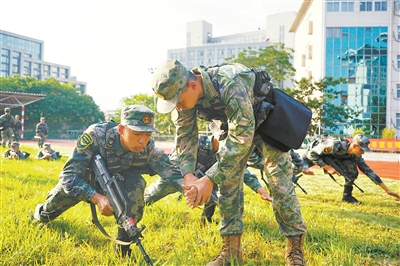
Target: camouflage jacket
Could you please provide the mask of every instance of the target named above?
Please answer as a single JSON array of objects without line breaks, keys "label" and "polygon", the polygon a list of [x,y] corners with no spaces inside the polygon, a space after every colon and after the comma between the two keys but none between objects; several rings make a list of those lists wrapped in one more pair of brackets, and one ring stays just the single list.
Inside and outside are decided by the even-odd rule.
[{"label": "camouflage jacket", "polygon": [[11,115],[7,113],[0,116],[0,127],[3,127],[3,131],[4,130],[8,128],[11,128],[11,130],[14,126],[14,117]]},{"label": "camouflage jacket", "polygon": [[50,152],[47,152],[47,151],[43,149],[39,151],[36,157],[39,159],[40,159],[44,156],[49,155],[51,156],[52,160],[54,160],[58,159],[56,152],[56,151],[51,149]]},{"label": "camouflage jacket", "polygon": [[72,154],[64,166],[60,175],[61,182],[65,189],[69,194],[82,197],[88,201],[93,197],[96,191],[89,183],[90,164],[93,157],[98,154],[103,158],[110,175],[122,174],[127,171],[138,174],[148,174],[152,175],[157,174],[162,178],[170,178],[181,179],[182,177],[178,166],[172,163],[162,149],[155,147],[155,140],[151,138],[144,150],[138,153],[130,152],[124,152],[120,143],[120,136],[115,122],[95,124],[91,125],[78,139]]},{"label": "camouflage jacket", "polygon": [[307,149],[306,153],[306,157],[314,163],[321,167],[327,164],[323,161],[322,156],[329,155],[340,160],[352,160],[359,169],[362,172],[372,180],[376,184],[382,183],[382,181],[378,175],[366,164],[362,156],[358,157],[354,155],[346,153],[350,144],[347,140],[342,140],[338,138],[328,137],[320,140],[315,140],[314,142],[310,143]]},{"label": "camouflage jacket", "polygon": [[[224,112],[228,123],[227,136],[224,141],[224,145],[220,145],[217,158],[217,162],[208,169],[206,174],[214,183],[218,184],[227,179],[235,178],[235,174],[232,173],[232,167],[244,158],[248,153],[251,147],[254,134],[255,123],[252,104],[253,94],[253,87],[255,80],[255,75],[250,69],[240,64],[220,66],[217,76],[221,98],[225,106]],[[176,128],[176,149],[179,155],[179,163],[183,176],[189,173],[194,173],[198,146],[198,137],[197,118],[204,118],[207,116],[206,120],[220,119],[220,116],[212,106],[212,104],[218,96],[218,92],[215,89],[207,72],[200,68],[192,69],[193,72],[202,76],[202,84],[205,96],[197,102],[195,108],[183,111],[174,110],[173,117]]]},{"label": "camouflage jacket", "polygon": [[24,160],[25,158],[25,153],[24,153],[21,151],[20,150],[16,152],[14,150],[10,149],[8,149],[4,154],[3,156],[6,158],[10,158],[10,156],[15,154],[19,156],[17,157],[21,160]]},{"label": "camouflage jacket", "polygon": [[36,127],[36,134],[43,134],[47,135],[48,133],[48,128],[46,123],[38,123]]},{"label": "camouflage jacket", "polygon": [[21,121],[15,121],[13,129],[14,131],[18,132],[22,130],[22,125]]}]

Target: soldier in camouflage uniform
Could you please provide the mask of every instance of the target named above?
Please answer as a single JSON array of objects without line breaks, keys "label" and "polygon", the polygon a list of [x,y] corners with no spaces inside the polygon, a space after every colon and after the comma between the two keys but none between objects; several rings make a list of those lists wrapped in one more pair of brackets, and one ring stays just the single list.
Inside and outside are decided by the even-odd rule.
[{"label": "soldier in camouflage uniform", "polygon": [[20,120],[20,116],[19,115],[15,115],[15,120],[13,129],[13,133],[14,137],[13,136],[14,141],[17,141],[17,143],[20,139],[20,134],[22,133],[20,133],[22,129],[22,124]]},{"label": "soldier in camouflage uniform", "polygon": [[4,110],[4,114],[0,116],[0,123],[1,133],[2,143],[2,147],[6,147],[6,143],[8,142],[8,147],[10,147],[12,140],[13,130],[14,122],[14,118],[10,113],[10,108],[6,107]]},{"label": "soldier in camouflage uniform", "polygon": [[362,134],[358,134],[353,137],[351,142],[330,136],[322,139],[316,140],[310,143],[303,159],[310,166],[315,164],[321,167],[332,175],[337,173],[335,169],[323,161],[323,156],[331,156],[338,159],[345,168],[345,170],[351,180],[345,180],[344,190],[342,200],[349,203],[354,204],[362,203],[352,196],[353,185],[358,176],[358,169],[371,179],[376,184],[380,186],[387,194],[400,199],[400,196],[396,193],[388,189],[387,187],[380,178],[365,162],[361,155],[370,150],[368,146],[370,142],[368,138]]},{"label": "soldier in camouflage uniform", "polygon": [[293,169],[293,174],[296,175],[303,173],[307,175],[314,175],[314,172],[310,170],[308,164],[304,162],[300,154],[296,153],[293,149],[290,149],[290,154],[294,168]]},{"label": "soldier in camouflage uniform", "polygon": [[3,156],[6,158],[19,160],[23,160],[27,158],[29,156],[26,152],[22,152],[19,148],[20,144],[18,142],[14,141],[11,144],[10,149],[9,149],[5,152]]},{"label": "soldier in camouflage uniform", "polygon": [[[219,142],[212,136],[199,135],[196,169],[196,177],[201,178],[208,169],[218,160],[216,158]],[[179,192],[184,193],[182,186],[184,183],[184,179],[178,180],[164,179],[160,178],[146,188],[144,197],[147,205],[150,205],[172,193]],[[271,202],[272,198],[268,193],[261,185],[255,175],[250,173],[250,171],[246,168],[244,176],[244,183],[261,196],[262,199]],[[205,204],[202,218],[203,224],[205,221],[212,222],[212,217],[214,213],[217,202],[211,200]],[[170,160],[175,163],[177,163],[177,155],[175,151],[170,156]],[[218,190],[218,186],[214,186],[214,191]]]},{"label": "soldier in camouflage uniform", "polygon": [[51,148],[51,144],[49,143],[44,143],[43,147],[38,153],[36,157],[37,159],[42,160],[46,160],[50,161],[54,160],[59,159],[59,157],[56,151]]},{"label": "soldier in camouflage uniform", "polygon": [[[149,108],[139,105],[132,105],[124,108],[121,113],[121,124],[113,122],[92,124],[79,138],[71,156],[63,167],[58,184],[49,193],[45,203],[37,205],[34,218],[42,222],[50,222],[67,210],[81,201],[94,202],[102,215],[109,216],[113,215],[113,210],[107,198],[99,188],[91,185],[89,179],[90,162],[95,155],[100,154],[106,164],[109,174],[120,178],[130,200],[131,204],[131,215],[135,222],[141,222],[144,206],[144,191],[147,183],[142,176],[143,174],[158,175],[162,178],[170,178],[181,179],[182,177],[178,167],[172,163],[162,149],[155,147],[155,142],[152,136],[152,132],[158,132],[154,125],[154,113]],[[124,229],[120,226],[117,239],[129,242],[129,237]],[[116,246],[117,250],[123,257],[130,254],[129,246]]]},{"label": "soldier in camouflage uniform", "polygon": [[43,145],[48,135],[48,127],[46,123],[45,122],[45,118],[43,117],[41,117],[40,121],[41,122],[36,125],[36,136],[38,140],[38,146],[41,148],[43,148]]},{"label": "soldier in camouflage uniform", "polygon": [[[286,259],[289,265],[305,265],[303,245],[306,227],[301,215],[300,207],[291,178],[292,174],[292,166],[289,153],[281,151],[264,142],[261,137],[255,133],[255,119],[253,111],[253,87],[255,83],[255,74],[248,68],[240,64],[225,65],[218,68],[218,74],[212,75],[201,68],[195,68],[189,71],[179,61],[170,59],[158,66],[152,78],[152,89],[158,97],[157,109],[161,113],[168,113],[172,111],[172,119],[176,126],[176,148],[179,158],[179,163],[185,183],[184,187],[186,200],[190,207],[194,208],[209,201],[214,184],[218,185],[220,194],[218,205],[221,214],[220,233],[223,239],[223,246],[220,255],[207,265],[228,265],[232,261],[243,262],[241,241],[244,225],[242,220],[243,212],[243,180],[247,162],[254,144],[260,153],[264,164],[264,170],[270,185],[273,199],[272,204],[277,222],[281,231],[287,238]],[[198,179],[194,176],[198,141],[197,117],[213,122],[211,128],[216,138],[221,141],[217,156],[217,162],[207,170],[204,177]],[[222,98],[223,108],[216,107],[215,103],[218,98]],[[215,88],[212,81],[218,80],[219,87]]]}]

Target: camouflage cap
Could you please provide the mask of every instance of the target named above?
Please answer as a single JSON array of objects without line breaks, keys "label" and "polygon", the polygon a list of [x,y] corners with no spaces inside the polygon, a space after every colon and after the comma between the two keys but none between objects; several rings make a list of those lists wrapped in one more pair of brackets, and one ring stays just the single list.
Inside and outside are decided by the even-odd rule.
[{"label": "camouflage cap", "polygon": [[45,117],[41,117],[40,120],[45,120]]},{"label": "camouflage cap", "polygon": [[51,148],[51,144],[49,143],[44,143],[43,146],[45,148]]},{"label": "camouflage cap", "polygon": [[361,134],[358,134],[354,136],[352,142],[356,144],[361,147],[362,150],[367,151],[371,151],[368,146],[370,142],[368,138],[365,136]]},{"label": "camouflage cap", "polygon": [[19,147],[20,146],[19,142],[15,141],[14,140],[11,144],[12,147]]},{"label": "camouflage cap", "polygon": [[6,107],[4,110],[4,112],[10,112],[10,108]]},{"label": "camouflage cap", "polygon": [[126,126],[131,129],[135,131],[142,132],[159,132],[154,126],[154,112],[150,109],[142,105],[131,105],[124,108],[121,113],[121,125]]},{"label": "camouflage cap", "polygon": [[157,104],[157,108],[158,112],[163,113],[168,113],[172,111],[176,106],[178,102],[181,92],[187,83],[189,71],[177,60],[171,59],[167,59],[162,63],[158,66],[152,78],[151,86],[158,98]]}]

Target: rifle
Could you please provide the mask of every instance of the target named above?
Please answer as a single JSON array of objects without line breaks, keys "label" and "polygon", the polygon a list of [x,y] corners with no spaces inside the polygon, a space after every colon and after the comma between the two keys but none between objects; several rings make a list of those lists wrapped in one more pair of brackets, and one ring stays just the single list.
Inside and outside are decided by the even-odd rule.
[{"label": "rifle", "polygon": [[297,176],[293,174],[292,177],[292,182],[297,186],[306,194],[307,194],[306,190],[303,188],[301,186],[298,182],[299,178],[303,175],[301,174]]},{"label": "rifle", "polygon": [[[94,158],[94,160],[92,164],[95,177],[101,188],[105,192],[110,204],[114,210],[114,215],[116,222],[124,228],[128,235],[131,242],[125,242],[119,241],[118,244],[127,245],[133,242],[138,246],[147,264],[148,265],[152,266],[153,264],[151,260],[145,251],[141,243],[140,238],[144,238],[141,233],[146,227],[143,225],[139,229],[130,214],[131,206],[128,196],[122,185],[120,180],[114,176],[111,177],[108,172],[101,156],[97,154]],[[91,202],[92,214],[94,208],[93,222],[100,230],[107,237],[114,242],[118,241],[109,237],[102,226],[98,223],[95,206]]]},{"label": "rifle", "polygon": [[[336,170],[336,172],[343,176],[347,181],[351,183],[356,187],[363,193],[365,192],[356,184],[351,179],[347,174],[345,168],[338,159],[334,158],[333,158],[330,156],[323,156],[322,158],[324,162],[332,167]],[[335,180],[331,174],[330,175],[332,179]]]}]

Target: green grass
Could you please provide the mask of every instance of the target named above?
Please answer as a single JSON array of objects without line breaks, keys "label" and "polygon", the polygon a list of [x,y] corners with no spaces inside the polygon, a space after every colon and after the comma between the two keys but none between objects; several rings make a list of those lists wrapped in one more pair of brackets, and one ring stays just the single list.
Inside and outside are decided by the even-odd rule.
[{"label": "green grass", "polygon": [[[90,209],[88,203],[80,203],[66,212],[54,221],[47,224],[39,224],[29,219],[30,213],[34,211],[35,206],[45,200],[47,193],[57,182],[60,171],[67,158],[52,162],[35,160],[38,147],[26,145],[20,149],[30,152],[32,158],[25,161],[13,161],[1,158],[0,192],[1,196],[0,231],[0,265],[131,265],[132,261],[123,261],[114,256],[113,243],[106,239],[92,223]],[[308,227],[305,248],[308,265],[344,265],[400,265],[400,221],[399,212],[400,202],[389,196],[378,186],[374,185],[366,176],[360,176],[356,182],[366,193],[361,193],[355,187],[354,196],[364,203],[356,206],[341,202],[342,188],[319,170],[315,176],[302,176],[299,181],[308,193],[307,195],[296,189],[302,208],[302,213]],[[174,194],[145,209],[145,214],[141,223],[147,226],[142,243],[155,265],[204,265],[219,253],[221,245],[218,228],[215,224],[203,226],[200,221],[201,209],[190,210],[184,200],[178,201],[178,194]],[[245,230],[242,243],[245,257],[245,265],[285,265],[284,255],[285,237],[279,233],[270,204],[261,200],[259,196],[245,186]],[[115,236],[117,229],[113,218],[100,216],[99,220],[111,236]],[[387,179],[383,179],[387,186],[396,192],[400,192],[399,182]],[[139,249],[132,245],[137,265],[145,265]],[[52,147],[63,154],[70,154],[71,147]],[[149,185],[156,177],[146,177]]]}]

